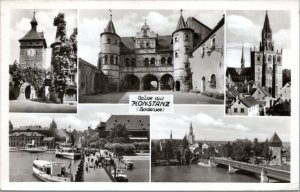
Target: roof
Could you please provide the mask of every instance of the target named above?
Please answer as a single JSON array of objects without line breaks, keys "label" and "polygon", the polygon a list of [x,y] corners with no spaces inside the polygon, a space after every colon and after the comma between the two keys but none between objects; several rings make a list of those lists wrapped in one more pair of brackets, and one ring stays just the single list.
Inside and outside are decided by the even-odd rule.
[{"label": "roof", "polygon": [[251,76],[252,74],[252,69],[251,67],[237,68],[231,67],[227,67],[226,74],[227,77],[229,73],[231,77],[244,76]]},{"label": "roof", "polygon": [[85,65],[95,69],[97,70],[97,67],[86,61],[81,58],[79,58],[79,67],[81,65]]},{"label": "roof", "polygon": [[271,32],[271,30],[268,16],[268,12],[266,11],[265,19],[264,22],[263,31],[267,32]]},{"label": "roof", "polygon": [[109,21],[105,30],[105,32],[113,33],[116,34],[115,28],[113,23],[111,18],[110,21]]},{"label": "roof", "polygon": [[43,141],[50,141],[54,140],[54,137],[47,137],[43,138]]},{"label": "roof", "polygon": [[183,29],[187,28],[186,27],[186,26],[183,16],[181,15],[178,21],[177,25],[176,30]]},{"label": "roof", "polygon": [[260,89],[266,96],[271,97],[271,96],[264,88],[260,87],[257,88]]},{"label": "roof", "polygon": [[223,16],[222,18],[217,24],[205,38],[199,42],[199,44],[194,47],[193,51],[194,51],[204,43],[213,35],[214,35],[214,33],[218,30],[224,25],[225,21],[225,17]]},{"label": "roof", "polygon": [[150,117],[146,115],[113,115],[107,120],[106,125],[106,131],[110,131],[113,127],[119,124],[124,125],[124,124],[126,125],[126,129],[130,131],[149,131],[150,123]]},{"label": "roof", "polygon": [[[170,35],[167,35],[163,36],[158,36],[157,39],[157,46],[156,48],[158,52],[161,51],[171,51],[173,50],[172,41],[172,36]],[[135,51],[135,41],[133,37],[121,37],[122,46],[121,47],[121,53],[134,53]]]},{"label": "roof", "polygon": [[11,131],[28,131],[26,130],[33,131],[49,131],[49,128],[40,126],[41,125],[32,125],[28,126],[21,126],[17,128],[15,128]]},{"label": "roof", "polygon": [[239,96],[239,92],[232,86],[227,86],[227,89],[234,97]]},{"label": "roof", "polygon": [[278,146],[278,144],[282,145],[282,141],[281,140],[277,134],[276,131],[271,138],[269,142],[270,144],[270,146]]},{"label": "roof", "polygon": [[245,106],[249,108],[258,104],[258,103],[255,98],[251,96],[246,96],[248,97],[244,97],[239,99]]},{"label": "roof", "polygon": [[27,137],[32,136],[44,136],[44,135],[37,132],[17,132],[9,134],[9,136],[17,136],[17,137],[22,135],[29,136]]}]

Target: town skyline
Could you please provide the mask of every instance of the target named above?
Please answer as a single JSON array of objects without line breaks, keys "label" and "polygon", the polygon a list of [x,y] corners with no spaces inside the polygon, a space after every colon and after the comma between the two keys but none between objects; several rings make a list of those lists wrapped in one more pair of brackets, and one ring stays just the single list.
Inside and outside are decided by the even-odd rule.
[{"label": "town skyline", "polygon": [[[175,31],[180,15],[180,10],[112,10],[112,18],[116,32],[121,37],[134,37],[144,24],[145,20],[151,31],[160,35],[171,35]],[[79,57],[96,66],[97,67],[98,55],[101,50],[100,47],[100,36],[110,19],[110,14],[109,10],[102,9],[104,10],[80,10],[79,15],[78,30],[80,31],[78,35],[78,41],[82,48],[79,51]],[[207,26],[212,29],[220,20],[223,16],[224,12],[223,10],[212,11],[204,10],[183,10],[182,14],[184,18],[194,17]]]},{"label": "town skyline", "polygon": [[[252,141],[255,137],[260,141],[265,141],[266,139],[270,139],[275,132],[279,135],[283,142],[290,142],[290,118],[283,117],[279,117],[276,119],[265,117],[260,117],[255,119],[255,125],[252,118],[236,117],[224,117],[224,108],[221,106],[204,106],[184,108],[177,105],[174,109],[174,114],[154,114],[151,118],[151,139],[165,139],[170,138],[171,129],[173,138],[174,139],[183,139],[184,135],[189,132],[190,122],[192,122],[193,132],[195,136],[195,140],[220,141],[233,141],[237,139],[244,139],[246,138]],[[265,128],[271,126],[271,128]]]},{"label": "town skyline", "polygon": [[[244,10],[240,11],[233,10],[235,11],[227,11],[226,16],[227,27],[226,42],[226,62],[228,67],[240,67],[241,65],[242,46],[244,46],[245,67],[250,67],[250,47],[254,48],[255,46],[257,51],[259,48],[259,44],[261,40],[261,32],[263,28],[264,19],[267,12],[263,10],[259,11],[248,11]],[[273,35],[274,46],[274,50],[283,51],[283,57],[282,63],[283,69],[291,69],[292,63],[293,63],[291,47],[290,46],[290,38],[291,34],[290,27],[290,11],[275,11],[271,10],[273,11],[268,11],[269,20]]]},{"label": "town skyline", "polygon": [[47,46],[46,50],[45,67],[46,69],[50,67],[51,57],[51,50],[50,45],[55,41],[55,37],[57,28],[53,25],[53,21],[56,16],[61,12],[65,14],[66,28],[66,33],[68,38],[73,33],[73,29],[77,27],[77,11],[70,9],[66,10],[62,9],[61,10],[55,9],[57,10],[39,9],[38,10],[32,9],[20,9],[16,10],[11,10],[9,26],[10,36],[9,34],[10,49],[9,47],[10,53],[9,64],[13,64],[15,60],[19,63],[20,54],[20,50],[19,48],[20,44],[18,40],[25,36],[28,31],[30,31],[31,27],[30,23],[32,19],[35,11],[35,17],[38,23],[37,28],[37,32],[43,32],[46,40]]}]

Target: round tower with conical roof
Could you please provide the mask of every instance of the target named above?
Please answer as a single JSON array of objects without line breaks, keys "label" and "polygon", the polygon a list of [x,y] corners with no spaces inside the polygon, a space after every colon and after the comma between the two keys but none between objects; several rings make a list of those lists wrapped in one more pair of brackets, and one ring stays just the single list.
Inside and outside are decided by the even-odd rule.
[{"label": "round tower with conical roof", "polygon": [[107,26],[104,30],[104,32],[100,34],[100,44],[101,50],[100,54],[99,54],[101,63],[99,66],[103,73],[108,76],[109,81],[109,85],[108,85],[110,89],[114,89],[111,91],[119,91],[119,87],[120,77],[119,73],[120,55],[120,50],[121,38],[117,35],[112,19],[112,15],[110,15],[110,21],[109,21]]},{"label": "round tower with conical roof", "polygon": [[181,14],[175,31],[174,31],[172,35],[173,41],[173,48],[174,68],[174,72],[175,90],[178,91],[188,91],[188,87],[189,88],[191,83],[189,78],[188,75],[190,67],[189,59],[190,57],[190,53],[193,47],[193,36],[194,32],[193,29],[189,28],[185,22],[183,17],[182,15],[182,11],[181,9]]}]

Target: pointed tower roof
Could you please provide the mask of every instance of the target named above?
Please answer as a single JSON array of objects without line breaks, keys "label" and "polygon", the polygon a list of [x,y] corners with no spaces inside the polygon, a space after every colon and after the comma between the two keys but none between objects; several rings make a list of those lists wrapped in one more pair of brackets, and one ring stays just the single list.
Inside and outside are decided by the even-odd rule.
[{"label": "pointed tower roof", "polygon": [[105,30],[105,32],[107,32],[111,33],[116,34],[115,28],[112,20],[112,14],[110,14],[110,21],[109,21]]},{"label": "pointed tower roof", "polygon": [[275,147],[281,147],[282,146],[282,142],[280,138],[279,137],[276,132],[275,132],[273,136],[271,138],[269,142],[270,144],[270,146]]},{"label": "pointed tower roof", "polygon": [[30,23],[31,23],[32,28],[36,27],[38,25],[37,21],[35,17],[35,10],[33,16],[33,17]]},{"label": "pointed tower roof", "polygon": [[170,135],[170,140],[172,140],[172,129]]},{"label": "pointed tower roof", "polygon": [[244,47],[242,44],[242,50],[241,63],[241,68],[244,68],[245,67],[245,63],[244,52]]},{"label": "pointed tower roof", "polygon": [[177,25],[176,30],[183,29],[187,28],[186,27],[186,24],[182,15],[182,11],[181,9],[181,14]]},{"label": "pointed tower roof", "polygon": [[265,19],[264,22],[263,31],[267,32],[271,32],[271,30],[268,16],[268,11],[266,11]]},{"label": "pointed tower roof", "polygon": [[192,135],[193,133],[193,131],[192,122],[190,123],[189,134]]}]

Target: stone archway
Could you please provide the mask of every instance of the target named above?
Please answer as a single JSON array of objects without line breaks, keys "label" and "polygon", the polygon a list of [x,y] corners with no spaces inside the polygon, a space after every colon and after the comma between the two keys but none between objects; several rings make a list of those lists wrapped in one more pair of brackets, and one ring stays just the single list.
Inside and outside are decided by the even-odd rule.
[{"label": "stone archway", "polygon": [[174,80],[172,76],[173,75],[167,74],[166,74],[162,76],[160,81],[161,89],[162,90],[173,90],[174,86]]},{"label": "stone archway", "polygon": [[17,99],[18,100],[36,99],[36,92],[33,86],[27,82],[23,83],[20,87],[19,91],[19,95]]},{"label": "stone archway", "polygon": [[159,82],[156,76],[149,74],[143,77],[143,84],[144,90],[158,90],[159,86]]},{"label": "stone archway", "polygon": [[127,91],[138,91],[139,89],[139,78],[137,76],[130,74],[132,75],[126,75],[124,79],[123,85],[123,89]]}]

